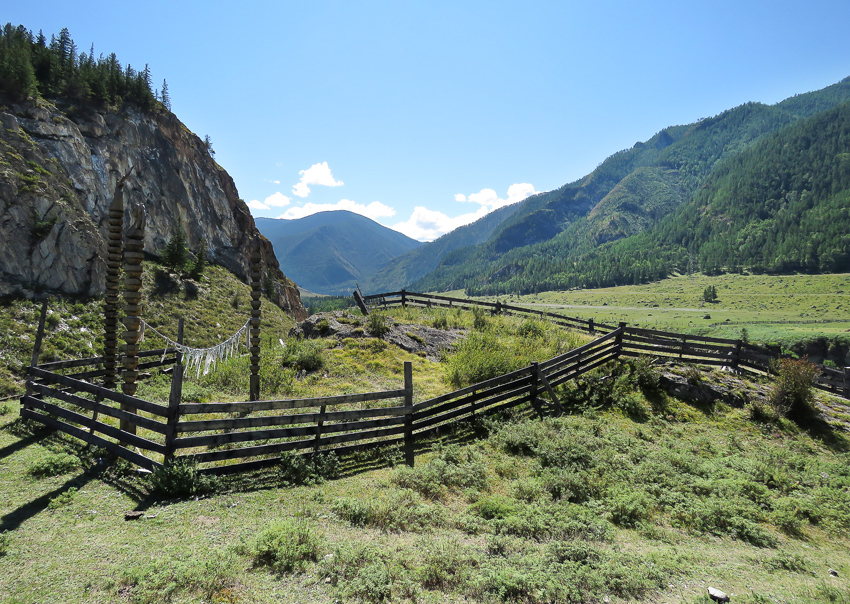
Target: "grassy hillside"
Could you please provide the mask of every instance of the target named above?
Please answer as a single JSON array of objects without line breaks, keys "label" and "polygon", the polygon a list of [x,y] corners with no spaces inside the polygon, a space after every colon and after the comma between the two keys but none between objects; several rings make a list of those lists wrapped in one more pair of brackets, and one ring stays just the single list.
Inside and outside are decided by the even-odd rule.
[{"label": "grassy hillside", "polygon": [[[679,370],[696,383],[724,382],[755,401],[740,410],[720,403],[695,405],[670,397],[658,388],[656,368],[642,363],[611,366],[557,392],[570,411],[564,418],[539,417],[528,410],[463,426],[417,448],[416,468],[397,467],[401,452],[388,449],[307,468],[290,459],[271,471],[229,479],[193,496],[173,498],[153,492],[150,479],[61,438],[42,433],[14,420],[14,408],[4,407],[0,419],[0,488],[4,494],[0,509],[0,603],[56,600],[66,602],[528,602],[707,602],[706,585],[725,590],[737,602],[850,602],[848,440],[837,428],[818,422],[799,425],[767,414],[759,401],[770,385],[741,381],[726,375]],[[376,338],[315,341],[323,366],[292,386],[298,395],[380,388],[399,382],[398,369],[404,360],[415,360],[414,385],[418,397],[448,389],[451,365],[473,363],[474,348],[462,349],[438,363],[401,352]],[[578,339],[560,330],[508,318],[487,318],[474,329],[475,317],[466,313],[400,309],[391,315],[394,321],[465,328],[502,352],[494,357],[521,363]],[[125,521],[127,510],[143,511],[141,520]]]},{"label": "grassy hillside", "polygon": [[[185,342],[188,346],[205,347],[217,344],[236,332],[250,316],[250,287],[242,283],[226,270],[216,266],[208,267],[200,280],[182,280],[161,270],[157,264],[146,262],[143,267],[143,317],[151,326],[172,339],[176,339],[178,318],[183,317],[185,321]],[[41,362],[98,356],[102,354],[103,342],[102,302],[97,300],[50,299]],[[30,363],[41,304],[19,299],[3,299],[0,308],[0,397],[23,393],[23,370]],[[264,336],[282,337],[294,324],[294,320],[265,298],[262,307],[262,328]],[[164,347],[164,341],[150,333],[141,347],[146,350]]]}]

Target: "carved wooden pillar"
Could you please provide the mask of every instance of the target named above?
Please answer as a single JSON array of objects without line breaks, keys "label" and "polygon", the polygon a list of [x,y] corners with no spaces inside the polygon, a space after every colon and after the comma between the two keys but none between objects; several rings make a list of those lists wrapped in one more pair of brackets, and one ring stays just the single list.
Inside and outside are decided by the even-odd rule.
[{"label": "carved wooden pillar", "polygon": [[260,400],[259,375],[260,350],[261,280],[261,259],[259,238],[255,236],[251,249],[251,303],[252,307],[249,332],[250,338],[251,370],[249,400],[254,401]]},{"label": "carved wooden pillar", "polygon": [[114,388],[118,380],[118,347],[120,300],[121,291],[120,276],[123,248],[123,222],[124,212],[123,189],[126,178],[131,174],[129,172],[118,181],[113,199],[109,208],[108,239],[106,285],[104,311],[105,320],[104,327],[104,345],[103,364],[107,373],[104,377],[104,386],[108,388]]},{"label": "carved wooden pillar", "polygon": [[[125,315],[123,322],[126,330],[122,334],[125,342],[123,364],[124,369],[122,389],[125,395],[134,396],[137,388],[139,342],[141,335],[141,289],[142,265],[146,216],[143,205],[135,205],[132,210],[132,220],[126,234],[124,258],[124,287]],[[129,422],[121,421],[121,429],[135,433],[135,426]],[[126,411],[135,412],[136,408],[123,402],[121,408]]]}]

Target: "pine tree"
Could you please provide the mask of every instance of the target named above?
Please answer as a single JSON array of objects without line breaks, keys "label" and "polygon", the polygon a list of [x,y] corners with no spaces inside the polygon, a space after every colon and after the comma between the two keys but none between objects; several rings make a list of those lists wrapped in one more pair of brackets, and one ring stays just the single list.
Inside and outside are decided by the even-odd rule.
[{"label": "pine tree", "polygon": [[167,82],[164,78],[161,93],[161,101],[167,110],[171,112],[171,105],[170,96],[168,90]]},{"label": "pine tree", "polygon": [[201,238],[195,260],[190,271],[192,278],[197,279],[201,277],[208,263],[207,254],[208,250],[208,246],[205,238]]},{"label": "pine tree", "polygon": [[177,272],[182,272],[186,266],[188,261],[188,252],[186,235],[182,225],[182,221],[178,219],[177,224],[169,241],[160,251],[160,261],[165,267]]}]

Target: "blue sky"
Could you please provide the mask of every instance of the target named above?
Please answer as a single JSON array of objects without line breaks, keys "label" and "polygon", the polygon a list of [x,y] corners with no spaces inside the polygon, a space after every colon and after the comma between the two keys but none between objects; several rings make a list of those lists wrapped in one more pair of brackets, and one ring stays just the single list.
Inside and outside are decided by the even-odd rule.
[{"label": "blue sky", "polygon": [[430,240],[497,207],[581,178],[611,154],[648,138],[668,125],[689,123],[751,100],[772,104],[795,94],[822,88],[850,75],[850,44],[847,40],[850,6],[847,0],[671,2],[666,1],[522,2],[475,1],[381,2],[218,2],[60,2],[6,2],[2,19],[49,35],[67,26],[81,50],[109,53],[141,70],[147,62],[158,87],[166,78],[174,112],[198,136],[210,135],[218,162],[229,172],[255,216],[299,217],[320,209],[349,208],[420,240]]}]

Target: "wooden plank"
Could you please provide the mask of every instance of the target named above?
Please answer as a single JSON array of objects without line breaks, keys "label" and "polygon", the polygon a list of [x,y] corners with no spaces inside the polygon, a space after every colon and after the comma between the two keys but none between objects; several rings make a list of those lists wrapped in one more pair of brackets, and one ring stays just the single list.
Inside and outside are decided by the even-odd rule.
[{"label": "wooden plank", "polygon": [[469,386],[421,402],[414,405],[414,412],[420,411],[436,405],[446,401],[479,391],[484,391],[493,388],[509,388],[513,387],[515,383],[530,382],[531,378],[528,366],[519,370]]},{"label": "wooden plank", "polygon": [[49,427],[66,433],[94,446],[101,447],[124,459],[141,467],[153,470],[162,465],[155,461],[110,441],[60,421],[56,419],[25,408],[20,411],[22,417],[40,422]]},{"label": "wooden plank", "polygon": [[580,355],[576,355],[570,358],[565,359],[557,364],[547,365],[545,370],[548,377],[586,362],[600,355],[619,351],[616,341],[610,341],[602,346],[589,350],[585,351]]},{"label": "wooden plank", "polygon": [[696,336],[677,333],[633,327],[626,327],[625,335],[631,334],[636,335],[664,337],[678,339],[685,338],[690,341],[695,341],[711,343],[735,345],[739,340],[702,336]]},{"label": "wooden plank", "polygon": [[52,397],[97,413],[110,416],[120,420],[127,420],[133,422],[138,426],[161,434],[165,434],[165,425],[158,421],[135,414],[132,414],[115,407],[80,397],[72,393],[63,391],[41,384],[32,384],[33,391],[43,397]]},{"label": "wooden plank", "polygon": [[673,339],[671,338],[659,338],[647,336],[640,336],[624,334],[624,340],[630,342],[641,343],[665,346],[676,346],[681,347],[683,346],[698,349],[703,349],[717,351],[734,351],[737,347],[716,344],[699,342],[686,338]]},{"label": "wooden plank", "polygon": [[[81,379],[88,380],[95,377],[100,377],[109,373],[109,370],[105,369],[100,369],[83,372],[67,374],[67,376],[76,379]],[[174,357],[168,357],[164,360],[152,361],[145,363],[139,363],[137,367],[138,371],[155,368],[161,366],[174,365],[175,361]]]},{"label": "wooden plank", "polygon": [[179,410],[181,415],[224,413],[250,413],[260,411],[290,409],[342,405],[404,397],[404,389],[389,391],[344,395],[306,399],[298,399],[229,403],[197,403],[181,404]]},{"label": "wooden plank", "polygon": [[617,332],[611,332],[589,343],[548,360],[539,363],[541,369],[545,371],[552,366],[557,364],[563,360],[568,359],[591,350],[603,343],[609,340],[616,338]]},{"label": "wooden plank", "polygon": [[[438,405],[425,405],[421,403],[418,405],[414,405],[414,416],[419,417],[423,417],[430,414],[439,413],[461,406],[471,404],[506,391],[513,391],[519,389],[527,390],[531,386],[533,379],[530,374],[521,379],[513,381],[496,387],[485,389],[478,392],[468,393],[464,396],[442,402]],[[429,413],[423,413],[426,409],[430,409]],[[432,401],[425,401],[429,403],[436,399],[432,399]],[[444,400],[444,396],[439,398]]]},{"label": "wooden plank", "polygon": [[275,454],[302,449],[312,448],[314,444],[314,438],[304,440],[292,441],[254,446],[236,449],[232,449],[211,451],[176,457],[176,459],[187,459],[202,463],[252,457]]},{"label": "wooden plank", "polygon": [[733,350],[727,351],[723,354],[711,352],[707,352],[687,347],[671,348],[659,346],[654,346],[630,343],[627,342],[622,345],[624,349],[645,351],[653,353],[657,356],[661,353],[668,355],[703,358],[710,359],[726,359],[731,363],[732,358],[731,354]]},{"label": "wooden plank", "polygon": [[486,409],[492,405],[511,398],[521,396],[529,391],[524,387],[512,391],[503,393],[478,402],[471,409],[469,405],[457,405],[451,410],[437,414],[432,411],[426,413],[414,414],[414,429],[425,427],[434,423],[460,416],[467,413],[477,412],[481,411],[486,413]]},{"label": "wooden plank", "polygon": [[607,362],[618,359],[617,353],[611,353],[611,354],[603,357],[587,365],[583,365],[571,373],[549,380],[551,384],[556,387],[579,376],[607,363]]},{"label": "wooden plank", "polygon": [[550,370],[547,377],[550,381],[558,379],[563,376],[580,369],[585,366],[593,363],[600,358],[615,355],[619,352],[613,345],[604,349],[592,353],[575,360],[572,364],[560,367],[556,370]]},{"label": "wooden plank", "polygon": [[82,367],[102,364],[103,360],[103,357],[92,357],[66,361],[57,361],[39,364],[38,367],[45,370],[52,371],[59,369]]},{"label": "wooden plank", "polygon": [[32,376],[42,380],[46,383],[51,383],[69,387],[77,391],[83,391],[123,404],[129,405],[141,410],[163,417],[167,416],[167,407],[163,406],[138,398],[126,395],[83,381],[49,372],[36,367],[32,367],[28,370]]},{"label": "wooden plank", "polygon": [[182,433],[201,432],[213,430],[234,430],[270,426],[280,426],[309,423],[316,423],[323,417],[326,423],[354,420],[375,417],[396,416],[403,415],[408,411],[403,407],[388,407],[382,408],[336,412],[295,414],[296,415],[252,417],[197,421],[187,421],[179,422],[175,427],[175,432]]},{"label": "wooden plank", "polygon": [[115,439],[124,444],[164,454],[165,446],[149,440],[108,425],[59,406],[52,404],[31,396],[25,396],[27,407],[31,409],[40,409],[48,414],[55,415],[69,421],[89,428]]},{"label": "wooden plank", "polygon": [[[434,433],[440,428],[447,426],[453,426],[459,421],[457,418],[458,414],[447,414],[438,418],[434,418],[435,421],[427,422],[422,422],[415,426],[414,438],[422,438]],[[480,411],[480,414],[488,415],[492,415],[519,405],[530,402],[530,396],[526,394],[516,399],[510,400],[501,404],[489,407]]]},{"label": "wooden plank", "polygon": [[361,440],[368,440],[377,438],[381,438],[385,436],[392,436],[404,433],[406,427],[402,426],[373,430],[350,434],[346,434],[330,437],[323,437],[320,442],[320,446],[324,446]]}]

